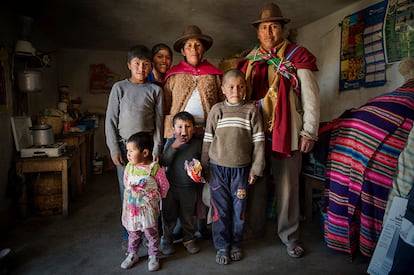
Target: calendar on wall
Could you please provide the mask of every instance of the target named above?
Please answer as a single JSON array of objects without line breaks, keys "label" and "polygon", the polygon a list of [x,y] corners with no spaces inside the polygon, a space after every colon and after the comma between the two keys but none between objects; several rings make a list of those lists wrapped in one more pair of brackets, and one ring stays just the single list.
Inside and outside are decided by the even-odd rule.
[{"label": "calendar on wall", "polygon": [[387,1],[383,1],[367,8],[359,11],[344,18],[341,24],[340,74],[339,87],[339,91],[358,89],[362,87],[370,87],[383,86],[386,82],[386,62],[383,38],[383,28],[387,5]]},{"label": "calendar on wall", "polygon": [[400,61],[404,57],[414,56],[414,1],[410,0],[389,0],[388,4],[384,31],[385,35],[385,39],[387,63],[391,63]]}]

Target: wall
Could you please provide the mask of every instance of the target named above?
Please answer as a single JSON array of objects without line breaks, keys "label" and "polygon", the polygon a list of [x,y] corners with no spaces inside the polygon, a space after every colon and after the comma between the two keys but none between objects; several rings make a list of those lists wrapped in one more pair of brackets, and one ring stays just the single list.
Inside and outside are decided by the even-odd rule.
[{"label": "wall", "polygon": [[69,95],[70,99],[74,99],[80,97],[82,101],[81,108],[81,113],[90,112],[99,114],[99,128],[96,129],[94,141],[95,141],[95,151],[102,155],[107,155],[104,136],[104,115],[106,108],[109,93],[90,93],[89,85],[90,67],[91,64],[104,64],[113,72],[119,75],[120,79],[124,79],[128,74],[128,70],[126,64],[126,53],[122,52],[108,51],[103,51],[76,49],[63,49],[58,52],[59,71],[58,76],[58,85],[69,85]]},{"label": "wall", "polygon": [[4,232],[8,227],[12,219],[12,213],[10,212],[12,205],[12,199],[10,195],[11,189],[15,186],[9,186],[14,182],[10,182],[9,173],[14,167],[13,162],[14,146],[12,134],[10,121],[12,101],[11,100],[11,84],[7,76],[10,75],[9,70],[7,66],[5,66],[6,88],[7,94],[8,110],[4,112],[0,112],[0,124],[2,128],[2,133],[0,136],[0,156],[2,157],[2,161],[0,161],[0,240],[2,240],[5,235]]},{"label": "wall", "polygon": [[[13,167],[13,161],[14,147],[10,121],[10,117],[12,113],[12,96],[10,76],[9,63],[10,59],[1,64],[5,70],[4,74],[7,100],[7,110],[3,112],[0,112],[0,124],[2,128],[0,139],[0,156],[2,157],[2,161],[0,161],[0,242],[6,237],[5,233],[12,220],[11,205],[11,199],[8,195],[10,190],[9,181],[9,172]],[[12,21],[13,21],[13,17],[7,11],[7,9],[1,9],[0,14],[0,31],[1,35],[0,38],[0,47],[9,49],[13,38],[14,32]]]},{"label": "wall", "polygon": [[403,83],[403,79],[399,74],[397,70],[397,64],[387,65],[387,82],[385,86],[339,92],[340,46],[341,29],[338,24],[342,21],[343,18],[359,10],[370,6],[381,1],[375,0],[364,0],[347,7],[317,21],[302,28],[298,29],[298,43],[308,48],[317,57],[319,70],[317,74],[318,82],[320,86],[321,108],[321,121],[329,121],[337,117],[347,109],[354,107],[358,107],[367,102],[370,98],[383,93],[391,91]]}]

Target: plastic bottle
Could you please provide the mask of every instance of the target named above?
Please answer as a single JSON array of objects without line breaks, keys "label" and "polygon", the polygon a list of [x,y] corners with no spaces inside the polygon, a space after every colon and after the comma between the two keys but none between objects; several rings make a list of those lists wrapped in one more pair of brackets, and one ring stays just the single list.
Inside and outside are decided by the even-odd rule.
[{"label": "plastic bottle", "polygon": [[63,133],[69,133],[70,131],[70,127],[71,129],[70,125],[69,116],[67,112],[65,110],[63,117]]}]

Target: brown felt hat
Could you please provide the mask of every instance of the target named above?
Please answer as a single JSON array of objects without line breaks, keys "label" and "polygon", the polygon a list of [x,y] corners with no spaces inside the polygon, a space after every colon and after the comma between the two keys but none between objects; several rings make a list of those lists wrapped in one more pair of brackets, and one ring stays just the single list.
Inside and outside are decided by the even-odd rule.
[{"label": "brown felt hat", "polygon": [[206,51],[211,47],[213,43],[213,39],[209,36],[202,33],[199,27],[195,25],[189,25],[191,26],[187,26],[182,35],[182,36],[177,39],[174,43],[173,47],[175,51],[180,53],[183,46],[185,42],[189,39],[195,38],[200,40],[204,46]]},{"label": "brown felt hat", "polygon": [[266,4],[265,4],[260,14],[260,19],[257,20],[252,22],[252,25],[257,28],[258,25],[263,22],[271,22],[278,21],[282,22],[286,24],[286,23],[290,22],[290,19],[288,18],[283,17],[282,13],[278,5],[277,5],[273,3],[268,3]]}]

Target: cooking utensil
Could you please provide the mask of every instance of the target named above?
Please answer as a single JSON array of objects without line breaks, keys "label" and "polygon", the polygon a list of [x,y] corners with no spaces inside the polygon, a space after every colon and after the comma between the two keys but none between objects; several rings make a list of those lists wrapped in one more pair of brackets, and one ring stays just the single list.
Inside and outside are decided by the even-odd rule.
[{"label": "cooking utensil", "polygon": [[42,72],[37,70],[29,70],[27,69],[22,71],[18,72],[17,77],[17,85],[20,90],[24,92],[38,92],[42,90]]},{"label": "cooking utensil", "polygon": [[33,47],[31,42],[23,40],[18,40],[16,43],[15,49],[15,53],[19,55],[22,55],[31,56],[35,55],[35,50]]},{"label": "cooking utensil", "polygon": [[51,126],[47,124],[38,124],[40,125],[35,125],[29,128],[32,131],[33,139],[34,146],[45,146],[50,145],[55,143],[53,130]]}]

